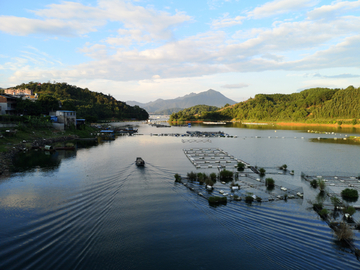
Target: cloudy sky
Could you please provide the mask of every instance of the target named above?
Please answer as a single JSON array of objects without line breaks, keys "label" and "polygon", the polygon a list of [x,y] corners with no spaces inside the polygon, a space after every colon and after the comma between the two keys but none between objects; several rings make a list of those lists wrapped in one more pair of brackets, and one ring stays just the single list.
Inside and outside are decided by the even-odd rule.
[{"label": "cloudy sky", "polygon": [[60,1],[38,0],[0,1],[0,87],[8,87],[31,81],[42,82],[63,82],[106,94],[110,94],[122,101],[132,100],[147,102],[161,98],[166,99],[175,98],[193,92],[197,93],[211,89],[217,90],[235,101],[243,101],[259,93],[291,93],[312,87],[345,88],[350,85],[360,87],[360,1],[284,0],[267,1],[215,0],[97,0]]}]

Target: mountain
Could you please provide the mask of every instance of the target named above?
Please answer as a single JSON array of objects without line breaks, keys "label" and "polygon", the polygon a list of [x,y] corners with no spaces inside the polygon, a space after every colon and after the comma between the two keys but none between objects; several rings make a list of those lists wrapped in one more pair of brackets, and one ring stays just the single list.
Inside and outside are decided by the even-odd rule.
[{"label": "mountain", "polygon": [[127,101],[126,103],[132,106],[136,105],[144,109],[150,113],[159,113],[166,110],[171,109],[171,110],[175,108],[178,110],[191,107],[197,105],[205,105],[221,107],[227,104],[236,104],[237,102],[226,97],[219,92],[211,89],[197,94],[193,93],[180,97],[173,99],[163,100],[165,99],[158,99],[154,101],[146,103],[141,103],[134,101]]}]

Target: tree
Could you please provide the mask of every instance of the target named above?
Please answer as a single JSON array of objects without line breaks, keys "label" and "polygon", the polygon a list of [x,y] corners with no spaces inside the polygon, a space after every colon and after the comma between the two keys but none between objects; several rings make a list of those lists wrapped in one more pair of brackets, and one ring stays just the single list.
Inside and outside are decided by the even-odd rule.
[{"label": "tree", "polygon": [[359,196],[358,195],[358,191],[355,189],[351,189],[347,188],[343,190],[342,189],[341,194],[342,198],[349,201],[355,201],[357,200]]},{"label": "tree", "polygon": [[259,170],[259,174],[260,176],[264,176],[266,172],[267,171],[263,168],[260,168]]},{"label": "tree", "polygon": [[265,184],[267,187],[271,187],[270,188],[275,186],[275,182],[274,179],[270,178],[266,178],[265,180]]},{"label": "tree", "polygon": [[225,169],[221,171],[220,174],[220,180],[223,181],[228,181],[232,180],[233,176],[233,172],[231,171],[229,171]]},{"label": "tree", "polygon": [[237,166],[237,170],[240,171],[244,171],[245,167],[245,164],[241,162],[238,162]]},{"label": "tree", "polygon": [[43,114],[47,114],[51,111],[55,111],[59,109],[59,102],[55,97],[47,95],[41,95],[38,99],[41,109],[41,111]]},{"label": "tree", "polygon": [[350,215],[351,217],[356,211],[356,209],[352,206],[348,206],[344,211],[344,213],[346,213]]},{"label": "tree", "polygon": [[324,192],[326,187],[326,185],[325,181],[324,181],[321,179],[318,180],[318,184],[320,191],[320,192]]},{"label": "tree", "polygon": [[338,198],[334,196],[330,198],[331,202],[334,206],[334,209],[338,209],[336,208],[342,205],[342,204],[341,200]]}]

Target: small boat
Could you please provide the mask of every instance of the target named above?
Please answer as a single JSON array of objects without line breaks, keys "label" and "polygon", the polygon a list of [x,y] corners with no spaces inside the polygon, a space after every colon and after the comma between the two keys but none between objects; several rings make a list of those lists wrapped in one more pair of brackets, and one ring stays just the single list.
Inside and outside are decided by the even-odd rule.
[{"label": "small boat", "polygon": [[137,157],[135,162],[137,166],[144,166],[145,165],[145,161],[140,157]]}]

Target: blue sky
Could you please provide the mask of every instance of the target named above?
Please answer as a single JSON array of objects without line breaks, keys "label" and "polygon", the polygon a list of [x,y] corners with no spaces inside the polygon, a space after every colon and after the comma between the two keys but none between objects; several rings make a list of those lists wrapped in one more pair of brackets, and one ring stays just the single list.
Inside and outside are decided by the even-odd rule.
[{"label": "blue sky", "polygon": [[260,93],[292,93],[313,87],[345,88],[350,85],[360,87],[360,1],[281,0],[271,1],[209,0],[183,1],[118,0],[80,1],[17,0],[19,1],[0,1],[0,87],[6,88],[31,81],[42,82],[63,82],[106,94],[110,94],[120,101],[134,100],[145,103],[160,98],[166,99],[175,98],[193,92],[198,93],[210,89],[214,89],[239,102]]}]

